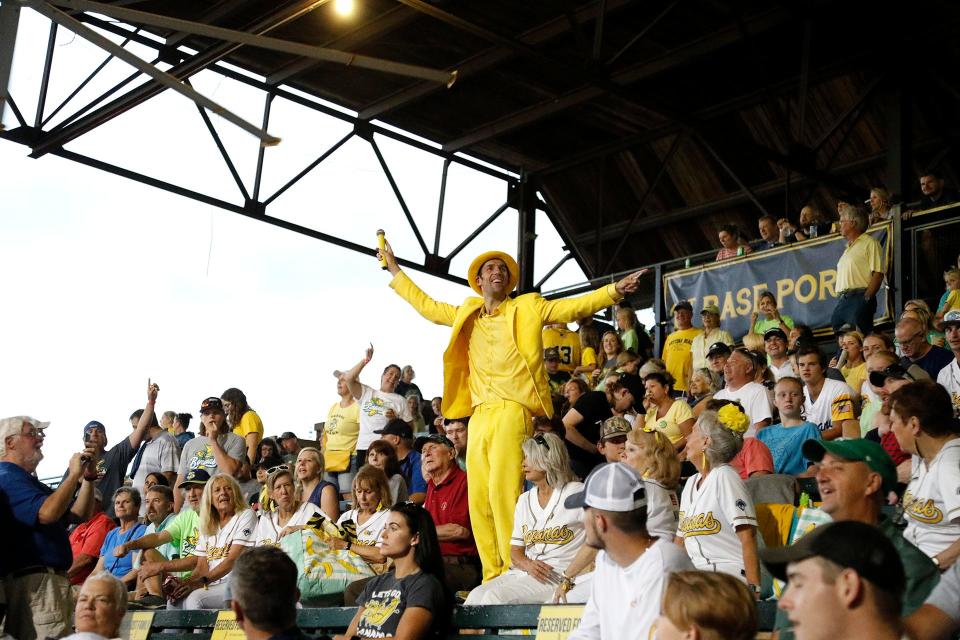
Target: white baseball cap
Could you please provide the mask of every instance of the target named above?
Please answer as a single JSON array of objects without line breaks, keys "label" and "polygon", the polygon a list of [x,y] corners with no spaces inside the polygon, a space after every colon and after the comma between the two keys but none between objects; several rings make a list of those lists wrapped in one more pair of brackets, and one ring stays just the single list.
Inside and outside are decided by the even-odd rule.
[{"label": "white baseball cap", "polygon": [[647,505],[644,481],[632,467],[620,462],[599,465],[588,476],[584,485],[584,490],[565,498],[564,506],[569,509],[588,507],[614,512],[630,512]]}]

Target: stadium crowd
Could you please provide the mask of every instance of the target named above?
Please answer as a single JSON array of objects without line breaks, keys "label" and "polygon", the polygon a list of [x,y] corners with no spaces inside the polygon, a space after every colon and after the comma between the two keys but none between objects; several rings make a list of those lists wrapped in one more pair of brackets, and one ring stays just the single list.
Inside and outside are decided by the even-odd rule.
[{"label": "stadium crowd", "polygon": [[[427,398],[416,384],[414,367],[389,364],[372,376],[373,345],[353,367],[337,371],[327,391],[333,400],[314,442],[287,431],[271,438],[243,392],[235,387],[200,401],[195,433],[190,412],[156,411],[161,389],[148,381],[143,408],[130,415],[130,435],[111,445],[101,421],[86,422],[67,470],[54,490],[35,478],[48,424],[23,415],[0,420],[0,522],[7,548],[1,561],[4,633],[21,640],[90,634],[113,639],[127,609],[233,609],[249,635],[295,637],[295,606],[358,606],[344,638],[430,638],[442,636],[456,604],[582,603],[585,611],[572,639],[694,637],[744,639],[756,636],[756,599],[779,599],[779,637],[850,638],[945,638],[960,630],[960,265],[944,272],[945,292],[935,310],[919,299],[906,303],[890,335],[873,329],[877,295],[887,271],[879,245],[866,231],[868,224],[902,214],[877,187],[864,208],[841,202],[835,225],[807,206],[797,225],[767,217],[759,219],[760,242],[748,244],[735,227],[723,227],[717,261],[838,232],[847,243],[837,268],[836,349],[825,354],[802,319],[781,314],[775,294],[761,293],[747,335],[733,337],[723,326],[720,309],[679,300],[671,308],[673,327],[660,353],[624,298],[637,289],[642,271],[576,299],[548,301],[534,293],[510,298],[520,271],[514,259],[498,251],[480,255],[470,266],[469,281],[476,294],[457,307],[433,301],[401,271],[387,243],[378,254],[395,290],[429,321],[452,326],[441,396]],[[923,176],[924,195],[935,205],[947,191],[938,177]],[[615,329],[593,316],[614,306]],[[794,507],[798,485],[809,493]]]}]

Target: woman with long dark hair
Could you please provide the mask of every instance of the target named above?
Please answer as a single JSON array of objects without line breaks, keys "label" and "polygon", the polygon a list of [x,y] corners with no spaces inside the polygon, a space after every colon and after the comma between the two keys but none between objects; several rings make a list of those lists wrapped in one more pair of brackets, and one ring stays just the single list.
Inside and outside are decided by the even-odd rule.
[{"label": "woman with long dark hair", "polygon": [[414,503],[402,503],[391,508],[380,541],[381,552],[393,561],[394,570],[371,579],[358,599],[359,607],[345,634],[336,636],[334,640],[346,640],[353,637],[411,639],[441,637],[448,624],[452,608],[452,599],[444,586],[445,572],[434,523],[428,512]]},{"label": "woman with long dark hair", "polygon": [[246,445],[247,457],[253,464],[257,457],[258,446],[264,435],[264,429],[263,424],[257,413],[249,406],[245,394],[237,388],[230,388],[221,393],[221,399],[228,423],[234,433],[244,439]]}]

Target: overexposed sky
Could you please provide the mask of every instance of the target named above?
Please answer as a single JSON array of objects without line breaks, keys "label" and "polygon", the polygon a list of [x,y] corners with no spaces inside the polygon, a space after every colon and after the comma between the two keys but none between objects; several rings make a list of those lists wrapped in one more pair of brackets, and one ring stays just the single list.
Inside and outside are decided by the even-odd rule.
[{"label": "overexposed sky", "polygon": [[[158,409],[195,414],[202,399],[233,386],[243,389],[272,436],[288,429],[306,438],[336,398],[332,370],[354,365],[372,340],[377,352],[363,379],[375,385],[385,364],[413,364],[420,387],[428,396],[441,393],[441,356],[450,331],[422,320],[386,286],[389,279],[374,259],[50,155],[32,161],[27,147],[0,140],[0,288],[4,309],[0,317],[0,416],[27,414],[51,422],[39,476],[60,476],[70,454],[80,448],[82,426],[91,419],[103,421],[113,442],[128,434],[128,414],[144,405],[148,377],[160,385]],[[69,144],[67,148],[239,204],[242,199],[192,102],[168,91]],[[399,255],[418,261],[423,256],[368,143],[355,138],[272,205],[268,213],[373,247],[376,229],[383,227]],[[263,194],[272,193],[348,130],[348,125],[277,98],[269,131],[284,141],[266,152]],[[506,183],[453,164],[447,190],[441,253],[447,252],[506,200]],[[432,246],[442,159],[387,139],[377,139],[428,245]],[[26,8],[22,13],[10,91],[30,123],[33,119],[49,22]],[[58,35],[47,114],[105,57],[105,53],[62,28]],[[192,78],[196,89],[253,122],[259,123],[263,94],[207,71]],[[516,254],[516,211],[508,210],[452,262],[452,272],[461,276],[474,255],[494,247]],[[246,183],[252,189],[258,141],[214,115],[213,120]],[[560,239],[544,215],[539,212],[535,278],[539,279],[563,255]],[[117,60],[53,120],[54,124],[131,71]],[[438,299],[458,303],[471,292],[463,287],[413,271],[412,278]],[[584,280],[584,275],[571,260],[545,286],[552,289]],[[9,129],[18,125],[8,108],[2,121]],[[131,50],[146,58],[151,50],[134,46]]]}]

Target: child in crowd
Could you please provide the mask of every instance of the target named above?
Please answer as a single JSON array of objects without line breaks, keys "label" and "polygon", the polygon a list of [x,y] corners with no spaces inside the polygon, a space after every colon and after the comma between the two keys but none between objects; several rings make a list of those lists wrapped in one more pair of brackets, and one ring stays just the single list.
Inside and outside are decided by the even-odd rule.
[{"label": "child in crowd", "polygon": [[602,425],[600,440],[597,445],[598,452],[604,457],[606,462],[619,462],[623,453],[627,439],[627,434],[631,432],[631,424],[623,417],[616,416],[606,419]]},{"label": "child in crowd", "polygon": [[948,311],[955,310],[960,310],[960,268],[954,267],[950,267],[944,273],[944,278],[946,291],[940,302],[936,316],[938,321],[942,321],[943,317]]},{"label": "child in crowd", "polygon": [[798,475],[806,472],[812,464],[802,456],[802,444],[809,439],[820,439],[820,434],[816,425],[800,418],[804,403],[804,396],[802,384],[799,379],[792,377],[783,377],[775,385],[775,404],[779,411],[781,423],[759,430],[756,437],[767,445],[773,458],[775,473]]}]

